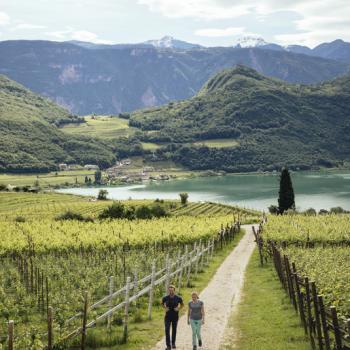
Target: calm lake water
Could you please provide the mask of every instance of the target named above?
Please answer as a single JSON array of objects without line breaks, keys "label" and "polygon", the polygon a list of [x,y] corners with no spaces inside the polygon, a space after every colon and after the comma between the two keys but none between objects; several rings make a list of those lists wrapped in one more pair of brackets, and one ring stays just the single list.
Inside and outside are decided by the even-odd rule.
[{"label": "calm lake water", "polygon": [[[80,188],[63,189],[58,191],[60,192],[83,195],[96,195],[101,188],[107,189],[110,199],[126,199],[130,198],[137,199],[178,199],[179,192],[188,192],[190,201],[213,201],[240,205],[244,207],[265,210],[272,204],[277,204],[279,181],[279,175],[255,175],[230,175],[219,177],[206,177],[158,182],[152,182],[148,184],[116,187]],[[296,196],[296,208],[303,210],[312,207],[318,210],[323,208],[328,209],[338,205],[350,211],[350,171],[340,171],[336,172],[306,172],[292,173],[292,179]]]}]

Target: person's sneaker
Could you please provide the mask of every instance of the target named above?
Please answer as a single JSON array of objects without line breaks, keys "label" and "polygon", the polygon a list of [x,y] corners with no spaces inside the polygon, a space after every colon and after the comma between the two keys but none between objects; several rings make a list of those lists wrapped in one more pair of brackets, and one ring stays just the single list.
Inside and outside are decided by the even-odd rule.
[{"label": "person's sneaker", "polygon": [[200,340],[198,341],[199,347],[202,347],[202,340]]},{"label": "person's sneaker", "polygon": [[171,350],[171,347],[169,346],[167,346],[165,350]]},{"label": "person's sneaker", "polygon": [[197,350],[197,346],[195,344],[193,347],[193,350]]},{"label": "person's sneaker", "polygon": [[176,345],[174,344],[172,344],[172,349],[176,349]]}]

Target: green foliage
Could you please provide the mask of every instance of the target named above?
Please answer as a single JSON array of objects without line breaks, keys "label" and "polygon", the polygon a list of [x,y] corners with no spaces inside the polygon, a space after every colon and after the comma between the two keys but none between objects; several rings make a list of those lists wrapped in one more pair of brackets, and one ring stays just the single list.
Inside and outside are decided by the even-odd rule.
[{"label": "green foliage", "polygon": [[182,205],[186,205],[188,201],[188,193],[181,193],[179,194],[181,202]]},{"label": "green foliage", "polygon": [[110,166],[114,161],[113,146],[103,141],[99,141],[83,136],[69,136],[57,129],[57,124],[76,121],[76,117],[47,99],[35,94],[3,76],[0,76],[0,172],[46,172],[56,169],[58,164],[62,162],[69,163],[78,163],[82,164],[89,163],[97,164],[103,167]]},{"label": "green foliage", "polygon": [[98,200],[107,200],[108,191],[103,189],[100,189],[97,197]]},{"label": "green foliage", "polygon": [[112,205],[104,209],[99,215],[99,219],[106,219],[108,218],[113,219],[117,219],[124,218],[125,216],[125,205],[120,202],[114,202]]},{"label": "green foliage", "polygon": [[[311,86],[287,83],[266,77],[247,67],[239,66],[232,69],[224,70],[213,77],[196,96],[188,100],[174,103],[171,108],[167,106],[138,111],[131,114],[129,125],[143,129],[142,139],[146,142],[154,142],[164,146],[154,152],[158,160],[173,160],[191,169],[202,170],[208,169],[223,170],[230,172],[271,171],[287,166],[292,170],[341,166],[348,158],[348,150],[350,146],[350,123],[349,118],[350,78],[346,77],[322,84]],[[215,139],[228,139],[237,141],[235,146],[225,148],[207,147],[205,143]]]},{"label": "green foliage", "polygon": [[284,168],[281,173],[280,180],[280,185],[278,203],[278,209],[280,214],[282,214],[286,211],[292,209],[290,210],[295,210],[295,200],[294,191],[290,174],[288,169]]},{"label": "green foliage", "polygon": [[147,206],[146,205],[142,205],[136,209],[136,218],[141,219],[151,219],[152,217],[152,213],[151,209]]},{"label": "green foliage", "polygon": [[[86,217],[85,218],[82,214],[69,210],[64,213],[59,215],[55,218],[57,221],[64,220],[73,220],[87,222],[93,222],[93,219]],[[25,221],[21,221],[19,222],[23,222]]]}]

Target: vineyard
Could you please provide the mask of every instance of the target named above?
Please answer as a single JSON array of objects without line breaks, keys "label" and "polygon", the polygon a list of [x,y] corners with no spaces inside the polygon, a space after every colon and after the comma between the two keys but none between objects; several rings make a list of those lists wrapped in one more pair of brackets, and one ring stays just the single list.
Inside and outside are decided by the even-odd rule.
[{"label": "vineyard", "polygon": [[314,348],[329,350],[333,348],[339,350],[348,349],[350,337],[350,215],[327,215],[321,216],[285,215],[283,216],[271,216],[266,223],[257,234],[257,238],[262,264],[268,257],[272,257],[281,282],[288,292],[294,306],[299,313],[306,332],[310,337],[311,343]]},{"label": "vineyard", "polygon": [[[46,218],[53,218],[58,215],[67,210],[80,213],[89,217],[96,218],[101,211],[111,204],[111,201],[97,201],[91,197],[87,197],[54,193],[49,192],[45,193],[32,194],[28,193],[12,193],[0,192],[0,219],[12,220],[18,217],[23,217],[27,219]],[[260,212],[218,203],[206,202],[191,202],[186,205],[181,205],[180,201],[173,201],[167,200],[160,203],[167,209],[171,215],[178,216],[218,216],[233,215],[238,216],[247,223],[254,222],[260,217]],[[150,200],[130,200],[122,202],[127,205],[135,207],[152,203]]]},{"label": "vineyard", "polygon": [[[82,324],[83,296],[86,290],[91,304],[121,290],[112,300],[105,302],[99,312],[107,312],[111,306],[123,303],[128,276],[131,278],[130,296],[141,291],[145,276],[150,276],[152,269],[161,273],[157,278],[161,278],[169,265],[176,274],[168,275],[178,282],[179,262],[186,257],[183,267],[187,285],[191,286],[192,274],[201,272],[210,264],[209,253],[213,254],[225,244],[235,218],[250,221],[258,218],[257,213],[215,204],[193,203],[183,206],[178,203],[164,203],[173,211],[169,217],[149,220],[95,220],[90,222],[54,220],[55,216],[69,209],[97,218],[97,214],[110,205],[110,201],[90,201],[85,198],[55,194],[1,194],[0,217],[0,255],[1,259],[0,276],[1,281],[0,298],[0,307],[2,320],[0,328],[0,342],[7,347],[8,320],[15,320],[14,349],[45,349],[49,341],[47,318],[49,310],[54,310],[52,332],[55,336],[56,349],[67,349],[67,344],[61,345],[60,340]],[[124,318],[122,306],[113,313],[113,318],[104,318],[102,324],[106,323],[117,331],[106,338],[106,327],[98,328],[88,333],[87,344],[102,344],[106,347],[126,341],[123,331]],[[135,323],[145,321],[148,316],[148,298],[146,294],[130,304],[129,316]],[[154,299],[159,298],[164,291],[165,276],[154,288]],[[69,346],[73,349],[81,339],[73,338]],[[89,315],[91,321],[99,315],[92,308]],[[141,205],[148,201],[132,201],[127,205]],[[196,208],[201,211],[203,215],[196,214]],[[206,209],[211,213],[204,215]],[[76,313],[81,316],[72,318]]]}]

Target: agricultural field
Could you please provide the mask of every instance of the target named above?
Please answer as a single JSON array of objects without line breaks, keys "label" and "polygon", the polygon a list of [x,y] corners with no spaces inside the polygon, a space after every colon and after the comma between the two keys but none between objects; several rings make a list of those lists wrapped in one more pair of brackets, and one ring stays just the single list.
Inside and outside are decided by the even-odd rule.
[{"label": "agricultural field", "polygon": [[[180,202],[159,202],[170,210],[170,217],[147,220],[97,220],[98,214],[113,202],[109,201],[92,201],[88,198],[54,193],[12,193],[2,192],[0,196],[0,255],[1,259],[0,278],[2,286],[0,290],[0,305],[2,321],[0,328],[1,334],[7,334],[7,320],[15,320],[15,349],[26,349],[41,350],[47,342],[47,314],[49,305],[54,309],[53,331],[57,339],[62,339],[81,325],[81,317],[70,318],[82,311],[84,301],[82,297],[87,290],[91,304],[110,294],[111,282],[110,276],[113,276],[113,291],[120,289],[125,285],[128,275],[135,282],[150,274],[154,263],[157,271],[163,271],[166,261],[176,261],[186,250],[190,252],[195,248],[194,244],[203,249],[216,239],[221,228],[232,224],[235,216],[241,215],[241,220],[259,219],[257,213],[249,213],[234,207],[222,206],[217,204],[189,203],[179,219]],[[114,335],[107,331],[105,325],[89,333],[87,345],[93,348],[98,344],[108,348],[110,344],[123,343],[123,318],[120,311],[114,314],[110,326]],[[147,319],[147,307],[148,297],[130,305],[131,328]],[[56,220],[57,215],[61,214],[69,209],[92,218],[90,222],[71,220]],[[97,311],[91,309],[90,321],[109,309],[106,303]],[[208,255],[200,261],[200,272],[211,268]],[[126,201],[125,206],[152,205],[152,201]],[[164,283],[155,286],[155,304],[164,291]],[[192,216],[201,205],[208,215]],[[115,297],[113,305],[123,301],[124,292]],[[214,262],[216,254],[224,258],[218,250],[221,245],[215,245]],[[155,306],[155,312],[160,322],[161,310]],[[0,342],[7,347],[5,338],[1,337]],[[62,349],[68,349],[67,345],[63,345]],[[130,293],[137,293],[134,288]]]},{"label": "agricultural field", "polygon": [[127,119],[123,119],[116,116],[85,116],[85,123],[77,124],[66,124],[62,129],[62,131],[69,134],[78,135],[88,135],[92,137],[104,138],[108,139],[112,139],[120,137],[127,137],[133,134],[135,129],[129,127]]},{"label": "agricultural field", "polygon": [[193,145],[202,146],[206,146],[210,148],[225,148],[229,147],[230,148],[239,146],[239,141],[238,143],[237,139],[233,139],[227,138],[229,139],[214,139],[199,141],[193,143]]},{"label": "agricultural field", "polygon": [[91,178],[92,182],[94,179],[94,175],[95,171],[87,170],[75,170],[73,171],[61,171],[48,173],[36,174],[0,174],[0,184],[6,185],[17,186],[36,186],[38,185],[42,188],[55,187],[53,186],[84,184],[85,177]]}]

